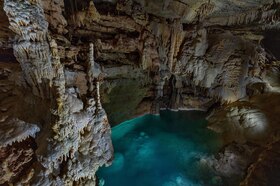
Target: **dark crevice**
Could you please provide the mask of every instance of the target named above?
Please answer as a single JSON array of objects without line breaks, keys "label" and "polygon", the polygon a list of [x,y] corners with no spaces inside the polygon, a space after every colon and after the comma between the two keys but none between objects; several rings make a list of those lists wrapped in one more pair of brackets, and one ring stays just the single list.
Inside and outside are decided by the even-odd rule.
[{"label": "dark crevice", "polygon": [[279,31],[268,31],[264,34],[264,38],[261,42],[261,43],[264,47],[266,51],[275,57],[276,57],[277,60],[280,60],[280,35]]},{"label": "dark crevice", "polygon": [[116,5],[110,2],[100,2],[96,1],[98,2],[94,1],[96,2],[94,3],[97,10],[100,14],[105,15],[109,15],[107,14],[114,15],[118,15],[118,12],[116,10]]},{"label": "dark crevice", "polygon": [[17,61],[13,53],[13,49],[2,49],[4,48],[0,49],[0,62],[13,63],[17,63]]},{"label": "dark crevice", "polygon": [[79,11],[81,11],[87,9],[89,4],[90,0],[64,0],[65,8],[65,13],[66,17],[67,17],[74,14]]}]

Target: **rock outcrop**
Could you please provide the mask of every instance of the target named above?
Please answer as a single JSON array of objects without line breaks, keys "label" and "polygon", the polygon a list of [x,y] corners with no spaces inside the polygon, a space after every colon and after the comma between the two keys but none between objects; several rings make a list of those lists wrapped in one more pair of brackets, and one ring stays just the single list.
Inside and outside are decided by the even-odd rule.
[{"label": "rock outcrop", "polygon": [[[279,166],[279,130],[280,132],[278,112],[280,108],[279,105],[279,93],[269,93],[265,94],[252,96],[248,101],[239,101],[220,108],[214,112],[209,118],[209,127],[215,131],[221,133],[229,144],[226,148],[224,152],[219,153],[219,158],[214,158],[209,161],[212,167],[217,167],[229,170],[232,168],[240,174],[239,179],[245,176],[245,178],[241,185],[276,185],[279,183],[279,179],[277,175],[279,172],[278,168]],[[232,151],[229,154],[227,148]],[[245,173],[247,169],[248,171],[247,177]],[[234,176],[231,172],[229,175]],[[227,169],[229,165],[231,168]],[[224,173],[227,171],[220,171]]]},{"label": "rock outcrop", "polygon": [[[279,59],[276,53],[277,47],[268,47],[269,43],[272,39],[269,33],[278,33],[280,26],[280,0],[274,0],[210,0],[165,0],[159,1],[138,0],[2,0],[0,15],[0,83],[1,106],[0,119],[0,153],[1,165],[0,184],[15,184],[24,183],[32,185],[95,185],[95,173],[100,166],[109,165],[113,157],[113,150],[110,137],[110,127],[127,119],[148,113],[158,114],[160,109],[192,109],[214,112],[209,118],[209,128],[224,134],[225,140],[231,144],[221,152],[218,159],[213,158],[211,167],[222,173],[233,163],[237,168],[229,171],[227,175],[248,169],[248,174],[242,184],[247,185],[255,185],[254,176],[267,169],[263,166],[279,160],[271,153],[277,152],[279,139],[276,134],[279,129],[272,113],[277,114],[279,99],[274,98],[279,94]],[[264,99],[274,100],[273,112],[268,111],[269,106],[259,101]],[[237,152],[247,147],[249,142],[253,150],[249,152]],[[263,174],[262,183],[270,185],[267,175]],[[253,152],[256,162],[246,161]],[[229,164],[223,164],[228,160]]]},{"label": "rock outcrop", "polygon": [[[22,82],[11,82],[10,88],[6,81],[1,90],[4,92],[10,91],[11,93],[7,95],[8,100],[3,100],[3,116],[1,122],[1,154],[3,154],[3,162],[2,166],[3,172],[1,180],[9,183],[13,179],[14,183],[28,183],[34,185],[71,185],[75,184],[82,185],[95,185],[95,173],[99,166],[110,164],[113,156],[113,151],[110,136],[110,128],[105,111],[102,107],[100,100],[99,88],[100,74],[96,74],[97,68],[93,60],[93,45],[88,45],[87,70],[87,79],[88,85],[87,96],[83,101],[79,94],[79,90],[74,87],[66,86],[64,68],[61,63],[57,43],[48,29],[48,22],[46,21],[44,11],[40,2],[34,1],[8,1],[4,1],[4,7],[11,26],[10,27],[16,34],[16,40],[13,45],[14,54],[22,69]],[[18,149],[14,147],[18,142],[25,141],[30,137],[35,139],[35,147],[27,149]],[[14,113],[9,112],[15,102],[22,102],[21,108],[27,107],[28,111],[23,111],[15,110],[20,106],[14,105]],[[25,99],[23,95],[23,91],[28,91],[34,98]],[[23,170],[28,177],[28,181],[22,176],[17,179],[13,178],[18,175],[22,174]],[[9,79],[9,75],[14,75],[12,71],[6,75],[7,80],[14,81]],[[21,88],[22,92],[13,92],[13,84],[16,90]],[[41,106],[46,108],[41,112],[36,108]],[[17,164],[15,168],[7,166],[10,164]],[[33,120],[32,124],[25,121]],[[27,171],[26,164],[30,164]],[[33,157],[37,158],[30,163]],[[36,102],[35,108],[34,106],[32,102]],[[33,112],[35,115],[28,115]]]}]

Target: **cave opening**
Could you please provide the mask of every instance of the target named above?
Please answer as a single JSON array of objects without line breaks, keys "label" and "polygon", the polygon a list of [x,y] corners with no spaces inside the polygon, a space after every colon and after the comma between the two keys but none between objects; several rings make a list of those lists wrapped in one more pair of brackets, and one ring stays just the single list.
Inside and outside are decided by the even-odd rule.
[{"label": "cave opening", "polygon": [[161,186],[186,185],[205,185],[214,186],[227,184],[223,178],[216,174],[211,167],[211,160],[221,147],[223,143],[221,136],[206,128],[207,122],[205,118],[207,113],[198,111],[181,111],[177,112],[166,110],[162,110],[159,115],[147,115],[124,122],[112,128],[112,138],[114,149],[114,160],[112,166],[102,168],[98,173],[99,181],[99,185],[110,186],[120,185],[124,186],[129,185],[141,186],[145,185],[154,186],[163,185]]}]

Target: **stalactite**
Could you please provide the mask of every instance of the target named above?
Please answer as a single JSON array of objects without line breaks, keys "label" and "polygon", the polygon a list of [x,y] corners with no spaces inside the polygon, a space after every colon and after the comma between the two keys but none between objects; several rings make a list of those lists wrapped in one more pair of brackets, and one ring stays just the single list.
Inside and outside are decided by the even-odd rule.
[{"label": "stalactite", "polygon": [[[49,49],[47,41],[48,24],[44,17],[43,10],[39,3],[37,2],[30,3],[29,1],[24,1],[22,2],[5,0],[4,5],[4,10],[5,10],[11,25],[10,28],[16,33],[20,36],[19,42],[14,44],[14,54],[24,70],[25,76],[28,83],[35,88],[38,84],[42,83],[42,79],[46,79],[51,80],[53,76],[52,71],[50,56],[48,55]],[[30,20],[32,17],[32,21]]]}]

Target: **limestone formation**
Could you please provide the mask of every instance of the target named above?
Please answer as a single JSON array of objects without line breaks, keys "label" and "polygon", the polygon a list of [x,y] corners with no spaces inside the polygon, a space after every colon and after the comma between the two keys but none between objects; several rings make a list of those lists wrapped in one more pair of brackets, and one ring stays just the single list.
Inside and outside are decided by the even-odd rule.
[{"label": "limestone formation", "polygon": [[[17,0],[1,0],[0,5],[0,78],[0,156],[1,184],[58,185],[95,185],[96,181],[95,173],[101,165],[109,165],[113,158],[113,149],[110,137],[110,127],[128,119],[148,113],[158,114],[161,109],[187,110],[189,109],[202,110],[212,113],[209,117],[209,128],[221,133],[230,144],[218,154],[220,158],[213,157],[211,166],[224,177],[240,171],[245,178],[242,185],[256,185],[253,178],[265,169],[263,164],[276,169],[269,162],[279,162],[273,154],[274,150],[279,148],[277,112],[280,101],[277,97],[280,89],[279,77],[280,65],[277,50],[280,25],[280,0],[161,0]],[[242,153],[237,151],[248,146],[252,147],[253,151]],[[256,157],[254,162],[247,160],[251,153]],[[231,163],[236,165],[237,169],[230,169]],[[268,180],[267,175],[263,175],[263,180]],[[276,42],[267,44],[267,40]],[[24,143],[26,147],[19,146]]]}]

